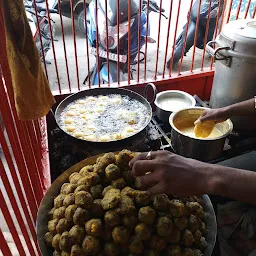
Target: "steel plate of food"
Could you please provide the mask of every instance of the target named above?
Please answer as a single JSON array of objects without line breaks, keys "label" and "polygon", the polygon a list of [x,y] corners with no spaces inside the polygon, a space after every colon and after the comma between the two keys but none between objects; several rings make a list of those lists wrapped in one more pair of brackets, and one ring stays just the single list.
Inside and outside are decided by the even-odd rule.
[{"label": "steel plate of food", "polygon": [[194,196],[184,197],[168,196],[164,194],[160,194],[150,199],[145,190],[141,185],[138,178],[132,177],[128,163],[136,154],[127,150],[116,153],[109,153],[89,158],[70,168],[55,181],[47,192],[40,206],[37,221],[37,235],[40,248],[43,256],[54,255],[69,255],[73,256],[86,255],[104,255],[108,256],[127,255],[149,255],[188,256],[211,255],[214,246],[216,235],[216,221],[213,208],[207,195],[199,197]]}]

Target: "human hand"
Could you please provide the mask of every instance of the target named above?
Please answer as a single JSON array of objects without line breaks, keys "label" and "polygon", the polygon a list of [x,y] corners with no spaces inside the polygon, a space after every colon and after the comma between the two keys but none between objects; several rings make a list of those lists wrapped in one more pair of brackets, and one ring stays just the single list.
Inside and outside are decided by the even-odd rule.
[{"label": "human hand", "polygon": [[140,176],[140,181],[142,186],[148,187],[147,193],[152,196],[154,195],[163,193],[171,195],[183,196],[200,195],[208,192],[208,184],[211,174],[210,170],[211,165],[207,164],[191,159],[185,158],[167,151],[155,151],[151,153],[151,160],[146,160],[147,153],[142,153],[134,157],[129,164],[132,169],[133,176]]}]

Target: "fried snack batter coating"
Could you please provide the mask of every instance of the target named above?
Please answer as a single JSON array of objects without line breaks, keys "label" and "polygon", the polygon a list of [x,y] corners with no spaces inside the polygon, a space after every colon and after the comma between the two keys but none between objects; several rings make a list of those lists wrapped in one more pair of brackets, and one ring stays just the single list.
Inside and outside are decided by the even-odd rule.
[{"label": "fried snack batter coating", "polygon": [[160,217],[157,219],[156,230],[157,228],[157,233],[160,237],[161,236],[165,237],[171,235],[173,228],[173,224],[171,220],[167,217]]},{"label": "fried snack batter coating", "polygon": [[164,239],[163,238],[156,235],[153,235],[150,240],[150,245],[153,250],[157,252],[160,252],[166,248],[166,243]]},{"label": "fried snack batter coating", "polygon": [[136,236],[134,236],[130,239],[129,244],[129,249],[130,253],[137,254],[135,255],[140,254],[143,252],[144,248],[144,246],[142,240],[141,240]]},{"label": "fried snack batter coating", "polygon": [[133,176],[131,172],[131,170],[126,170],[128,171],[123,171],[123,176],[127,184],[127,185],[132,186],[133,186],[135,182],[135,178]]},{"label": "fried snack batter coating", "polygon": [[52,246],[56,251],[60,252],[61,250],[59,245],[60,241],[60,239],[61,235],[59,234],[57,234],[53,237],[52,242]]},{"label": "fried snack batter coating", "polygon": [[198,212],[199,211],[203,211],[203,209],[201,205],[197,202],[188,202],[186,203],[186,207],[188,211],[188,212],[193,214]]},{"label": "fried snack batter coating", "polygon": [[100,241],[95,237],[87,235],[84,239],[82,245],[83,250],[86,256],[87,255],[97,255],[98,251],[99,253],[101,249],[100,246]]},{"label": "fried snack batter coating", "polygon": [[135,230],[135,234],[142,240],[149,240],[151,235],[151,231],[152,232],[151,228],[147,226],[147,225],[143,223],[140,223],[136,225]]},{"label": "fried snack batter coating", "polygon": [[191,214],[190,215],[188,221],[188,228],[191,232],[195,232],[198,228],[199,230],[199,224],[198,219],[195,215]]},{"label": "fried snack batter coating", "polygon": [[136,209],[133,201],[130,197],[126,196],[121,196],[121,198],[118,209],[117,208],[117,212],[124,215],[124,214],[128,214],[136,212]]},{"label": "fried snack batter coating", "polygon": [[201,250],[203,251],[206,247],[206,242],[205,237],[201,237],[199,241],[195,241],[195,245]]},{"label": "fried snack batter coating", "polygon": [[53,218],[53,213],[55,209],[55,207],[54,207],[49,211],[48,216],[48,220],[52,220]]},{"label": "fried snack batter coating", "polygon": [[119,254],[119,248],[116,244],[109,242],[107,243],[105,243],[104,248],[104,254],[107,256],[118,256]]},{"label": "fried snack batter coating", "polygon": [[125,178],[118,178],[120,179],[113,180],[111,184],[113,187],[121,190],[122,189],[127,185],[124,179]]},{"label": "fried snack batter coating", "polygon": [[132,188],[127,186],[128,187],[123,188],[121,191],[121,196],[128,196],[133,199],[135,196],[136,192],[137,191]]},{"label": "fried snack batter coating", "polygon": [[117,165],[113,164],[111,164],[107,166],[105,170],[105,174],[108,180],[111,181],[115,180],[119,178],[120,178],[121,174],[120,169]]},{"label": "fried snack batter coating", "polygon": [[144,207],[140,208],[138,215],[138,217],[139,221],[148,225],[154,224],[153,223],[156,217],[156,213],[154,209],[149,206]]},{"label": "fried snack batter coating", "polygon": [[75,172],[73,173],[69,176],[70,185],[71,184],[77,184],[78,182],[82,177],[79,173]]},{"label": "fried snack batter coating", "polygon": [[47,232],[44,236],[45,241],[47,245],[51,246],[52,244],[53,236],[54,238],[54,233],[50,232]]},{"label": "fried snack batter coating", "polygon": [[111,185],[110,185],[108,186],[103,189],[102,196],[104,197],[107,191],[108,191],[112,188],[114,187]]},{"label": "fried snack batter coating", "polygon": [[65,217],[69,222],[73,221],[73,216],[75,212],[78,207],[77,205],[73,204],[74,205],[70,205],[66,208],[65,213]]},{"label": "fried snack batter coating", "polygon": [[62,218],[62,220],[61,218],[56,226],[56,229],[57,233],[61,234],[65,231],[69,231],[72,225],[72,223],[71,222],[67,222],[69,221],[65,218]]},{"label": "fried snack batter coating", "polygon": [[69,234],[73,245],[74,244],[81,244],[85,236],[85,229],[82,227],[78,225],[75,225],[70,229]]},{"label": "fried snack batter coating", "polygon": [[182,250],[182,254],[180,255],[185,256],[194,256],[194,253],[192,249],[190,248],[185,248]]},{"label": "fried snack batter coating", "polygon": [[180,246],[175,245],[173,246],[169,246],[168,249],[168,254],[166,255],[171,256],[181,256],[181,250]]},{"label": "fried snack batter coating", "polygon": [[83,225],[88,221],[90,217],[90,213],[88,212],[89,211],[80,207],[78,207],[75,212],[73,216],[73,220],[74,224],[79,225]]},{"label": "fried snack batter coating", "polygon": [[73,245],[71,248],[71,252],[70,256],[83,256],[84,254],[83,249],[77,244]]},{"label": "fried snack batter coating", "polygon": [[173,217],[180,217],[184,215],[185,211],[185,206],[183,202],[179,200],[173,199],[174,200],[170,200],[169,207],[169,211]]},{"label": "fried snack batter coating", "polygon": [[101,199],[95,199],[92,204],[91,209],[91,215],[97,218],[100,218],[105,215],[103,214],[105,213],[102,207],[101,203]]},{"label": "fried snack batter coating", "polygon": [[202,254],[201,250],[197,249],[194,249],[193,252],[194,252],[194,256],[203,256],[203,252]]},{"label": "fried snack batter coating", "polygon": [[64,183],[61,188],[61,193],[65,195],[67,195],[74,192],[77,187],[75,184]]},{"label": "fried snack batter coating", "polygon": [[58,195],[54,200],[54,205],[55,209],[59,208],[63,206],[63,202],[66,196],[62,194]]},{"label": "fried snack batter coating", "polygon": [[71,236],[70,238],[69,232],[65,231],[60,237],[59,244],[59,246],[61,250],[66,252],[70,252],[72,245],[71,240]]},{"label": "fried snack batter coating", "polygon": [[96,185],[100,183],[101,179],[100,181],[100,176],[96,173],[92,172],[94,173],[90,173],[85,177],[86,179],[86,183],[91,187]]},{"label": "fried snack batter coating", "polygon": [[55,250],[53,253],[53,256],[61,256],[61,252],[59,252]]},{"label": "fried snack batter coating", "polygon": [[52,234],[56,234],[56,227],[58,223],[59,219],[52,219],[54,220],[50,220],[48,223],[48,231],[54,233]]},{"label": "fried snack batter coating", "polygon": [[103,230],[103,225],[101,220],[99,219],[92,219],[88,221],[87,221],[85,225],[85,229],[87,234],[93,236],[100,236]]},{"label": "fried snack batter coating", "polygon": [[199,229],[197,230],[193,233],[193,236],[195,241],[199,241],[200,240],[202,236],[202,233]]},{"label": "fried snack batter coating", "polygon": [[65,212],[66,208],[67,207],[63,206],[59,208],[54,210],[53,215],[53,219],[60,219],[65,217]]},{"label": "fried snack batter coating", "polygon": [[183,216],[179,218],[174,218],[174,224],[178,229],[183,230],[186,228],[187,228],[188,224],[188,220],[187,217]]},{"label": "fried snack batter coating", "polygon": [[179,229],[175,227],[174,226],[171,234],[171,235],[166,238],[169,243],[174,244],[178,244],[180,241],[181,237],[181,233]]},{"label": "fried snack batter coating", "polygon": [[150,201],[151,201],[149,196],[148,195],[146,191],[140,191],[136,190],[135,193],[135,201],[138,206],[140,206],[140,207],[149,205]]},{"label": "fried snack batter coating", "polygon": [[85,176],[90,172],[93,172],[94,168],[93,165],[88,165],[86,166],[85,166],[82,168],[81,169],[79,172],[80,175]]},{"label": "fried snack batter coating", "polygon": [[87,177],[85,176],[81,176],[81,178],[77,181],[76,185],[77,183],[77,186],[88,185],[86,186],[90,187],[88,183],[87,185]]},{"label": "fried snack batter coating", "polygon": [[103,177],[105,173],[105,169],[108,165],[113,164],[116,162],[116,157],[114,153],[110,152],[111,153],[107,153],[101,157],[98,157],[98,158],[94,167],[94,172]]},{"label": "fried snack batter coating", "polygon": [[99,185],[96,185],[90,188],[90,192],[94,200],[95,199],[100,199],[102,198],[103,186],[101,184],[97,184]]},{"label": "fried snack batter coating", "polygon": [[84,191],[89,192],[90,190],[90,186],[87,184],[83,185],[81,185],[77,186],[77,187],[74,192],[75,193],[79,192],[80,191]]},{"label": "fried snack batter coating", "polygon": [[68,252],[62,251],[61,254],[61,256],[70,256],[70,253]]},{"label": "fried snack batter coating", "polygon": [[75,204],[85,209],[89,209],[90,208],[93,201],[93,198],[89,192],[84,191],[80,191],[75,194]]},{"label": "fried snack batter coating", "polygon": [[169,199],[167,195],[165,194],[158,194],[160,195],[156,195],[153,200],[153,205],[155,210],[160,211],[164,211],[162,212],[168,211],[169,205]]},{"label": "fried snack batter coating", "polygon": [[114,227],[119,225],[121,221],[119,214],[115,211],[113,210],[109,210],[111,211],[107,211],[104,216],[104,220],[107,225],[111,227]]},{"label": "fried snack batter coating", "polygon": [[104,197],[101,201],[101,204],[104,210],[109,210],[118,206],[120,202],[121,198],[120,191],[121,190],[112,188],[105,193]]},{"label": "fried snack batter coating", "polygon": [[189,247],[193,245],[194,241],[194,239],[193,235],[191,231],[187,229],[185,229],[185,230],[182,237],[182,243],[185,247]]},{"label": "fried snack batter coating", "polygon": [[135,213],[128,214],[125,214],[122,219],[122,221],[123,225],[131,229],[135,228],[135,226],[136,226],[138,222],[137,213],[133,212]]},{"label": "fried snack batter coating", "polygon": [[127,245],[130,237],[130,234],[127,228],[123,226],[118,226],[114,228],[112,232],[112,237],[113,241],[117,244],[123,245]]},{"label": "fried snack batter coating", "polygon": [[129,168],[129,163],[132,159],[134,157],[134,153],[130,152],[132,151],[126,150],[122,150],[116,157],[116,162],[119,167],[122,168],[126,169]]},{"label": "fried snack batter coating", "polygon": [[63,201],[63,205],[66,207],[69,207],[67,206],[71,205],[75,203],[75,194],[73,193],[71,193],[67,195],[66,196]]}]

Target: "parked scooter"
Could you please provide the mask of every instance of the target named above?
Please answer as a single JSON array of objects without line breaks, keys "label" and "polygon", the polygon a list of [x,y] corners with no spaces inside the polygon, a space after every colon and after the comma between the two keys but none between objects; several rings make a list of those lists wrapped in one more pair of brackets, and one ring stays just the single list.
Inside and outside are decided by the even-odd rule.
[{"label": "parked scooter", "polygon": [[[218,17],[218,9],[219,11],[219,17],[221,17],[223,10],[224,0],[212,0],[210,3],[210,0],[201,0],[199,19],[197,37],[196,42],[196,47],[203,49],[204,47],[204,42],[207,23],[208,17],[208,11],[210,6],[210,13],[209,28],[207,38],[207,42],[211,41],[213,37],[216,26],[216,22]],[[173,65],[177,64],[179,60],[182,56],[182,52],[185,42],[186,38],[186,44],[184,54],[186,57],[186,54],[194,44],[194,41],[196,29],[196,25],[198,14],[199,4],[199,0],[196,0],[192,7],[191,14],[188,14],[188,18],[190,15],[190,24],[186,23],[183,28],[183,31],[177,39],[175,44],[173,60]],[[170,64],[172,59],[171,57],[167,62],[166,66],[170,69]],[[187,24],[188,26],[187,37],[186,34]],[[211,2],[211,7],[210,5]]]},{"label": "parked scooter", "polygon": [[[119,10],[117,4],[117,0],[107,0],[107,15],[105,7],[106,5],[106,0],[98,0],[98,6],[96,6],[95,0],[89,4],[89,13],[87,13],[86,22],[88,34],[88,40],[91,47],[90,49],[90,53],[96,56],[97,55],[96,34],[96,27],[98,24],[98,44],[100,79],[100,83],[108,83],[108,72],[110,79],[110,83],[118,82],[118,53],[117,55],[118,47],[118,26],[117,22],[118,18],[118,11],[119,11],[119,43],[120,81],[125,81],[124,73],[126,73],[128,69],[128,54],[130,54],[130,59],[131,71],[138,62],[144,60],[144,53],[141,54],[142,58],[137,61],[138,53],[145,44],[146,40],[150,43],[155,43],[154,39],[150,37],[150,23],[148,19],[148,27],[147,25],[147,11],[160,13],[160,8],[154,0],[149,0],[149,5],[147,0],[142,0],[142,5],[141,16],[139,17],[140,0],[130,0],[130,26],[129,28],[128,5],[128,0],[119,0]],[[98,81],[97,62],[94,67],[91,69],[90,76],[93,85],[97,85]],[[138,30],[139,18],[140,20],[140,37],[141,35],[140,45],[138,45]],[[128,52],[128,37],[129,35],[128,30],[130,30],[130,52]],[[109,52],[109,69],[108,71],[107,58],[107,48]],[[108,19],[108,28],[106,28],[106,15]],[[98,22],[96,22],[96,7],[97,9]],[[165,9],[161,9],[161,14],[165,17],[163,13]],[[106,31],[108,31],[108,46],[107,43],[107,35]],[[83,83],[85,84],[88,78],[88,75]],[[132,77],[132,71],[131,73],[131,79]]]},{"label": "parked scooter", "polygon": [[[50,50],[51,46],[51,40],[50,27],[51,25],[53,39],[55,34],[55,29],[54,22],[51,18],[49,24],[48,18],[46,4],[45,0],[36,0],[36,8],[35,8],[33,0],[24,0],[24,5],[26,12],[27,17],[29,22],[33,37],[40,55],[41,60],[43,60],[43,52],[45,57],[47,53]],[[58,1],[59,0],[48,0],[48,5],[50,14],[53,13],[58,13],[57,7]],[[38,28],[36,15],[36,11],[38,17],[40,31]],[[41,44],[39,32],[41,34],[42,44],[41,46]],[[46,60],[47,65],[48,64],[52,63],[51,62]]]}]

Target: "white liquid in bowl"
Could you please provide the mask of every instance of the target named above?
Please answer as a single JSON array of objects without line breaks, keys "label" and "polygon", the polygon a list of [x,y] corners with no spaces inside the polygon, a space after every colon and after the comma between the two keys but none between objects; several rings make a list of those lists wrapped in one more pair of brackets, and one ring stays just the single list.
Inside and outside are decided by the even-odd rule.
[{"label": "white liquid in bowl", "polygon": [[177,112],[178,111],[184,108],[190,107],[192,105],[187,102],[183,100],[185,99],[174,98],[163,98],[159,103],[159,107],[167,111]]},{"label": "white liquid in bowl", "polygon": [[[194,127],[189,127],[182,129],[181,132],[186,135],[190,137],[197,138],[194,132]],[[206,136],[206,140],[208,138],[217,138],[222,136],[224,134],[222,133],[215,127],[214,127],[211,133],[207,138]]]}]

